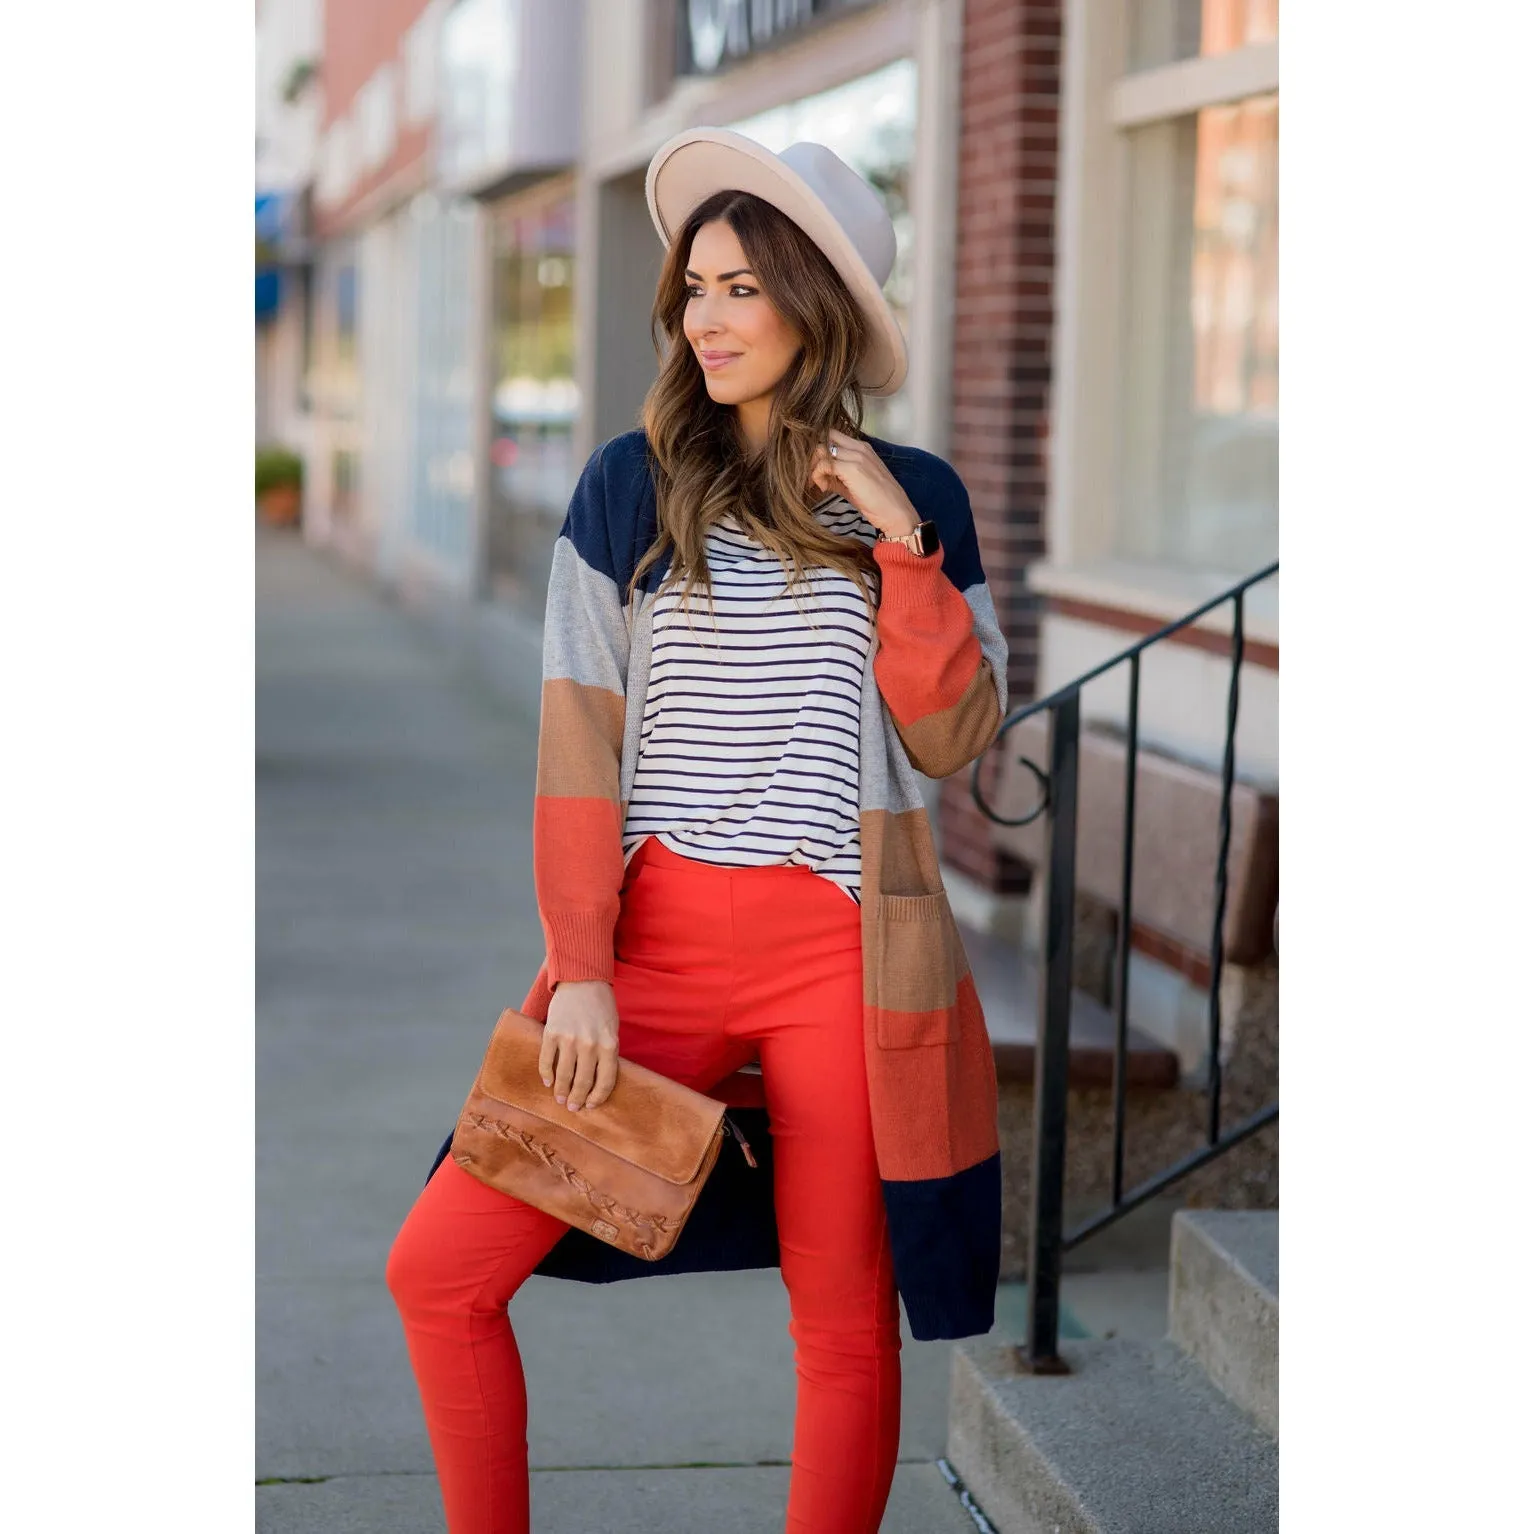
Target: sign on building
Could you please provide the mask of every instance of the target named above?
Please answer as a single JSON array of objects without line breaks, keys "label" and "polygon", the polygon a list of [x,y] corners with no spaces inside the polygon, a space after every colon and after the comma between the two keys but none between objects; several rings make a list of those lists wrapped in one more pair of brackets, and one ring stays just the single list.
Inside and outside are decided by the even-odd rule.
[{"label": "sign on building", "polygon": [[776,45],[817,22],[867,6],[873,0],[678,0],[679,9],[677,70],[679,74],[707,74]]}]

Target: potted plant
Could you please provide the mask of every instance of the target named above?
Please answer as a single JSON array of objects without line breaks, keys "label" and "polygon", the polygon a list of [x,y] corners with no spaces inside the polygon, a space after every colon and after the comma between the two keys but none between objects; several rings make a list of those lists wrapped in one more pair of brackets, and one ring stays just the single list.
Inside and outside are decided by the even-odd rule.
[{"label": "potted plant", "polygon": [[291,65],[285,77],[281,92],[282,100],[289,105],[296,104],[313,81],[317,78],[319,70],[319,59],[310,57],[296,59]]},{"label": "potted plant", "polygon": [[295,525],[299,520],[302,502],[303,462],[296,452],[281,446],[269,446],[256,449],[256,505],[262,520],[272,525]]}]

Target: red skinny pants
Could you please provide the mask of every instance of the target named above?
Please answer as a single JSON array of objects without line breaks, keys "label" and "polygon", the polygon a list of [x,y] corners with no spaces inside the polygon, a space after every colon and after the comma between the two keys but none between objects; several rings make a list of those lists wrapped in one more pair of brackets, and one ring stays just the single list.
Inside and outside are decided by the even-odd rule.
[{"label": "red skinny pants", "polygon": [[[899,1445],[900,1383],[898,1305],[873,1145],[863,1052],[860,918],[857,905],[829,881],[803,867],[720,869],[676,854],[652,837],[634,853],[625,880],[615,941],[619,1054],[705,1092],[753,1058],[759,1059],[772,1127],[776,1213],[796,1358],[797,1400],[786,1534],[876,1534],[885,1507]],[[391,1248],[386,1277],[402,1318],[436,1463],[450,1534],[529,1534],[526,1383],[506,1304],[567,1228],[562,1222],[487,1187],[447,1158],[419,1197]]]}]

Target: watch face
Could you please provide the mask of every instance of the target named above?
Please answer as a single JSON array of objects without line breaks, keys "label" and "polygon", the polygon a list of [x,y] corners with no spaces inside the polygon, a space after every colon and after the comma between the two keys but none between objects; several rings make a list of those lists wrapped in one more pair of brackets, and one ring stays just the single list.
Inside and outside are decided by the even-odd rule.
[{"label": "watch face", "polygon": [[920,537],[920,551],[922,555],[927,556],[936,552],[939,544],[937,525],[935,521],[928,520],[921,523],[917,530]]}]

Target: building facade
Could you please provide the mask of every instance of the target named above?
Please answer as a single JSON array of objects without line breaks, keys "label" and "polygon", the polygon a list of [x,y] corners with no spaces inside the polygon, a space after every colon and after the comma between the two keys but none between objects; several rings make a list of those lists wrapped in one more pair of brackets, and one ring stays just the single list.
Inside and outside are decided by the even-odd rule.
[{"label": "building facade", "polygon": [[412,492],[418,449],[413,396],[420,369],[423,228],[435,217],[431,194],[436,106],[436,35],[442,8],[438,0],[325,0],[319,74],[322,100],[319,150],[313,194],[316,264],[310,491],[306,498],[306,530],[389,583],[399,579],[417,509]]},{"label": "building facade", "polygon": [[[1044,608],[1041,686],[1053,688],[1155,624],[1179,616],[1278,555],[1277,0],[1066,0],[1067,68],[1062,82],[1057,315],[1045,559],[1029,571]],[[1191,641],[1170,649],[1142,698],[1142,728],[1172,752],[1212,765],[1223,734],[1227,661]],[[1238,755],[1247,775],[1277,781],[1277,582],[1254,588],[1246,612],[1250,651]],[[1106,690],[1091,705],[1104,720],[1121,720],[1123,704]]]},{"label": "building facade", "polygon": [[309,190],[313,180],[318,132],[319,94],[314,78],[321,30],[321,0],[261,0],[257,8],[255,107],[256,266],[257,270],[256,325],[255,433],[257,444],[276,443],[306,453],[308,418],[305,388],[312,347],[311,307],[312,257],[309,221]]},{"label": "building facade", "polygon": [[[955,276],[952,460],[970,488],[990,581],[1011,646],[1013,697],[1048,694],[1278,557],[1277,0],[966,0],[964,24]],[[1228,609],[1145,656],[1138,723],[1144,748],[1206,773],[1216,772],[1224,742],[1230,668]],[[1016,908],[1028,929],[1038,921],[1035,872],[998,849],[990,825],[971,803],[968,782],[945,783],[940,817],[944,855],[977,925],[995,924]],[[1278,582],[1273,579],[1249,593],[1235,770],[1242,779],[1277,795]],[[1191,1058],[1201,1029],[1209,954],[1135,930],[1135,1023]],[[1126,723],[1128,674],[1122,666],[1083,693],[1085,727],[1110,737]],[[993,782],[1003,753],[987,764]]]},{"label": "building facade", "polygon": [[441,188],[437,162],[443,37],[451,7],[439,0],[326,0],[321,73],[324,105],[314,199],[318,259],[316,281],[316,350],[312,389],[315,471],[307,524],[311,535],[338,548],[392,588],[422,582],[468,596],[477,575],[477,530],[474,517],[471,294],[476,280],[477,222],[473,200]]},{"label": "building facade", "polygon": [[[507,273],[528,234],[527,204],[552,177],[568,190],[578,142],[578,61],[582,8],[547,0],[329,0],[324,9],[321,136],[313,199],[318,247],[312,387],[315,472],[308,521],[311,535],[338,548],[392,588],[475,602],[490,586],[505,545],[533,542],[505,504],[506,469],[527,471],[539,454],[519,437],[526,401],[516,344],[530,326],[527,303],[506,305]],[[570,242],[556,218],[544,220],[562,239],[563,261],[533,262],[534,273],[570,275]],[[558,404],[568,420],[574,403],[564,396]],[[520,465],[505,463],[520,448]]]}]

